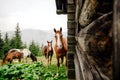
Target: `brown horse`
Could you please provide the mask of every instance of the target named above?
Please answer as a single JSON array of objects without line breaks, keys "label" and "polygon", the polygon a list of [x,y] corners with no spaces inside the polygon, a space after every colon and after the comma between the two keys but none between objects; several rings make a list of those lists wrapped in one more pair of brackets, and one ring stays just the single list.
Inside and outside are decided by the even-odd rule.
[{"label": "brown horse", "polygon": [[52,58],[53,54],[52,41],[47,41],[48,45],[47,44],[44,48],[44,53],[45,57],[47,60],[47,66],[51,65]]},{"label": "brown horse", "polygon": [[12,63],[13,59],[19,59],[19,62],[21,62],[21,59],[23,55],[23,53],[16,49],[13,49],[9,50],[7,54],[5,56],[2,63],[2,66],[6,64],[7,61],[11,63]]},{"label": "brown horse", "polygon": [[57,64],[58,69],[57,70],[57,75],[59,75],[60,59],[61,59],[61,64],[63,64],[64,56],[66,59],[66,67],[67,65],[67,49],[68,51],[67,46],[67,39],[65,38],[63,38],[62,32],[62,28],[59,29],[61,30],[56,30],[54,27],[55,36],[56,44],[55,42],[54,49],[56,54]]}]

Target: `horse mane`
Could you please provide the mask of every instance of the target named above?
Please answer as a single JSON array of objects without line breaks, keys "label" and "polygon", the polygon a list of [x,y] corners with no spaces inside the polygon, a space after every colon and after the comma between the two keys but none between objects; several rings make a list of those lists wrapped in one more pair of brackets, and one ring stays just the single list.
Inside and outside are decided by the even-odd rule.
[{"label": "horse mane", "polygon": [[14,50],[10,50],[9,53],[16,52],[16,50],[12,49]]}]

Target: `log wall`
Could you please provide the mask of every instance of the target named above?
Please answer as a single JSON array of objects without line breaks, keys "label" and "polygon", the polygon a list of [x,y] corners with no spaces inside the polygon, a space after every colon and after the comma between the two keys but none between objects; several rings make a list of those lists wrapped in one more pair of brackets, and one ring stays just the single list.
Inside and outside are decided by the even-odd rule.
[{"label": "log wall", "polygon": [[113,55],[112,32],[112,21],[113,23],[112,16],[113,13],[112,8],[113,4],[113,0],[90,0],[69,0],[67,1],[67,5],[68,27],[68,80],[112,80],[112,59]]},{"label": "log wall", "polygon": [[[119,11],[120,5],[120,1],[118,0],[114,0],[114,2],[113,4],[113,0],[67,0],[67,10],[68,22],[67,20],[68,26],[67,25],[68,29],[68,61],[67,59],[68,65],[68,80],[119,80],[120,68],[120,58],[119,60],[120,54],[119,55],[120,50],[119,48],[120,46],[119,42],[120,38],[119,35],[120,31],[119,26],[119,20],[120,20],[119,16],[120,10]],[[59,14],[63,14],[65,13],[61,13]]]}]

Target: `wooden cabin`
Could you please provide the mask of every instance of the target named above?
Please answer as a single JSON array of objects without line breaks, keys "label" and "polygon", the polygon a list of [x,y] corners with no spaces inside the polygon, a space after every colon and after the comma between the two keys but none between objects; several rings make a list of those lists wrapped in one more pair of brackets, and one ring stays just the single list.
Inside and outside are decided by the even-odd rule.
[{"label": "wooden cabin", "polygon": [[119,60],[120,54],[119,55],[120,45],[120,39],[119,35],[120,29],[120,18],[119,16],[120,12],[119,7],[120,9],[120,1],[118,0],[72,0],[56,0],[56,13],[60,15],[65,14],[63,15],[67,15],[68,21],[67,19],[68,38],[68,64],[68,68],[67,72],[68,80],[119,80],[120,70],[120,58]]}]

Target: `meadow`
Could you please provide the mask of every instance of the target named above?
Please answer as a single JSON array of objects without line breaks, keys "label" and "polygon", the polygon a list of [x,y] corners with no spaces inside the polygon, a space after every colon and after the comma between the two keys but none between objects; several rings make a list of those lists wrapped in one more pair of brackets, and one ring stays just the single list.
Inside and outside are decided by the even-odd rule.
[{"label": "meadow", "polygon": [[[6,65],[2,66],[0,64],[0,80],[67,80],[66,72],[66,68],[65,65],[61,66],[60,69],[60,74],[61,75],[57,76],[56,75],[57,68],[55,55],[54,55],[52,60],[52,64],[48,67],[46,67],[46,60],[44,56],[38,57],[37,58],[38,61],[33,63],[32,62],[30,58],[29,57],[27,61],[29,62],[25,63],[21,62],[22,63],[17,62],[17,60],[14,60],[12,64],[7,63]],[[0,59],[0,63],[2,62]]]}]

